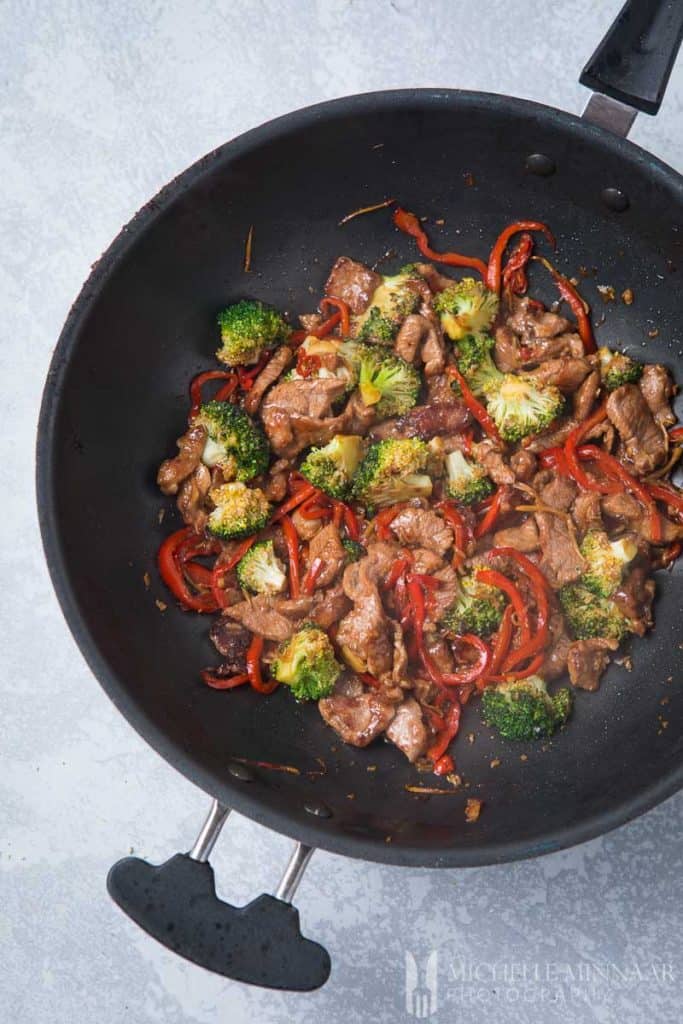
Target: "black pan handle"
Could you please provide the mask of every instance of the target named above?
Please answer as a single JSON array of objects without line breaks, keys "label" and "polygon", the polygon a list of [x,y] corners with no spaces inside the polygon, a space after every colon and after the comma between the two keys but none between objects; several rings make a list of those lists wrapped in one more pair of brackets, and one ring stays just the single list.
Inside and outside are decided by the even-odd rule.
[{"label": "black pan handle", "polygon": [[229,813],[228,809],[214,801],[208,818],[192,850],[187,854],[178,854],[157,867],[135,857],[123,858],[112,867],[107,878],[107,888],[114,901],[145,931],[175,953],[211,971],[239,981],[270,988],[297,991],[310,991],[324,984],[330,974],[330,957],[323,947],[301,935],[298,912],[290,902],[313,850],[298,843],[275,895],[262,894],[242,908],[233,906],[217,898],[213,870],[208,862],[208,856]]},{"label": "black pan handle", "polygon": [[580,84],[638,110],[654,116],[658,111],[683,37],[683,0],[627,0],[613,24],[584,68],[580,78]]}]

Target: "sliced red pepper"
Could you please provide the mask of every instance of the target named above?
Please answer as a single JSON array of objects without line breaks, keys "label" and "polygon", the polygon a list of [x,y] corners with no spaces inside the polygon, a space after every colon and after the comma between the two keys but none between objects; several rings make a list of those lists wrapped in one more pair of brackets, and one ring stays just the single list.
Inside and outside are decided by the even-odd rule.
[{"label": "sliced red pepper", "polygon": [[433,724],[437,724],[437,734],[433,743],[426,751],[426,756],[434,763],[433,774],[442,775],[448,774],[454,770],[454,764],[452,758],[446,754],[448,747],[458,733],[461,717],[461,706],[459,701],[453,699],[445,716],[433,715]]},{"label": "sliced red pepper", "polygon": [[335,297],[324,297],[320,303],[320,309],[324,314],[329,308],[336,309],[340,315],[340,327],[342,336],[347,338],[350,333],[350,313],[348,304],[344,301]]},{"label": "sliced red pepper", "polygon": [[565,277],[556,270],[549,261],[541,257],[532,257],[540,262],[550,271],[561,297],[570,307],[577,321],[579,334],[583,342],[585,354],[592,354],[596,352],[597,348],[589,313],[589,308],[574,285]]},{"label": "sliced red pepper", "polygon": [[479,637],[473,634],[464,634],[457,637],[458,642],[469,644],[477,650],[479,657],[477,662],[462,671],[454,673],[442,673],[441,682],[447,686],[459,686],[476,682],[480,677],[484,676],[489,668],[492,656],[489,646]]},{"label": "sliced red pepper", "polygon": [[367,685],[371,686],[372,688],[377,689],[381,686],[380,681],[376,677],[369,673],[357,673],[358,678]]},{"label": "sliced red pepper", "polygon": [[240,390],[249,391],[253,386],[255,380],[270,361],[271,357],[271,352],[266,352],[253,367],[247,369],[243,366],[237,367],[237,372]]},{"label": "sliced red pepper", "polygon": [[200,674],[202,680],[205,684],[214,689],[223,690],[235,688],[249,682],[249,676],[247,673],[228,677],[224,677],[216,675],[209,670],[203,670]]},{"label": "sliced red pepper", "polygon": [[195,418],[202,404],[202,389],[205,383],[214,380],[224,380],[228,381],[215,396],[216,400],[223,400],[233,393],[238,385],[238,377],[233,371],[211,370],[196,375],[191,381],[189,391],[191,404],[188,418],[190,422]]},{"label": "sliced red pepper", "polygon": [[321,339],[327,336],[340,322],[342,318],[342,314],[337,312],[323,322],[317,327],[307,330],[299,330],[293,331],[288,340],[291,345],[295,348],[304,341],[306,337],[312,336]]},{"label": "sliced red pepper", "polygon": [[498,518],[502,501],[507,489],[504,484],[498,487],[484,516],[475,527],[474,532],[474,538],[478,539],[486,534],[493,526]]},{"label": "sliced red pepper", "polygon": [[305,575],[301,585],[302,592],[306,595],[311,595],[314,591],[316,582],[322,571],[324,564],[322,558],[318,557],[312,561]]},{"label": "sliced red pepper", "polygon": [[377,535],[378,539],[384,541],[393,539],[390,531],[389,527],[394,518],[403,510],[409,507],[409,502],[401,502],[381,511],[373,518],[372,523]]},{"label": "sliced red pepper", "polygon": [[316,488],[311,484],[298,485],[296,493],[281,505],[271,518],[271,523],[275,523],[301,505],[316,493]]},{"label": "sliced red pepper", "polygon": [[528,677],[537,673],[545,660],[545,654],[541,652],[535,656],[526,668],[517,671],[509,672],[507,670],[502,678],[507,681],[520,680]]},{"label": "sliced red pepper", "polygon": [[299,551],[299,540],[297,532],[291,519],[286,515],[281,518],[281,525],[288,552],[290,596],[292,598],[297,598],[301,595],[300,578]]},{"label": "sliced red pepper", "polygon": [[533,590],[537,613],[536,633],[529,639],[523,641],[520,647],[511,652],[505,661],[503,666],[506,673],[517,665],[521,661],[535,653],[547,644],[549,632],[549,615],[550,611],[549,596],[549,585],[545,577],[538,567],[528,558],[516,549],[509,547],[492,548],[487,554],[487,558],[504,557],[513,559],[529,578]]},{"label": "sliced red pepper", "polygon": [[508,259],[502,273],[502,287],[504,291],[508,291],[514,294],[521,295],[527,291],[528,284],[526,268],[533,249],[533,239],[531,235],[525,232],[521,236],[515,248]]},{"label": "sliced red pepper", "polygon": [[345,528],[349,539],[355,541],[360,541],[361,530],[360,522],[356,514],[348,504],[344,503],[337,503],[343,505],[343,519]]},{"label": "sliced red pepper", "polygon": [[394,562],[388,575],[384,583],[385,588],[390,590],[394,588],[400,579],[412,565],[412,558],[404,557],[398,559]]},{"label": "sliced red pepper", "polygon": [[183,572],[187,579],[197,588],[211,589],[213,575],[212,570],[199,563],[191,561],[187,561],[182,563]]},{"label": "sliced red pepper", "polygon": [[453,266],[466,267],[477,270],[485,279],[487,271],[487,264],[481,259],[465,256],[455,252],[439,253],[431,249],[426,232],[422,228],[419,220],[415,214],[396,207],[392,216],[394,225],[403,232],[415,238],[419,250],[427,259]]},{"label": "sliced red pepper", "polygon": [[516,584],[502,573],[492,569],[483,569],[476,572],[476,579],[487,585],[495,587],[505,593],[515,614],[520,632],[522,642],[526,643],[531,638],[531,633],[526,602]]},{"label": "sliced red pepper", "polygon": [[454,534],[454,551],[453,564],[455,568],[459,568],[465,560],[471,537],[471,532],[462,514],[453,503],[446,501],[438,502],[436,507],[441,511],[443,516],[453,528]]},{"label": "sliced red pepper", "polygon": [[195,535],[191,527],[186,527],[173,533],[162,542],[157,555],[158,568],[163,582],[184,608],[201,613],[211,613],[217,611],[218,607],[211,593],[193,594],[190,590],[183,573],[182,563],[179,557],[179,550],[186,541]]},{"label": "sliced red pepper", "polygon": [[652,482],[646,485],[651,497],[665,503],[679,514],[683,514],[683,495],[664,485]]},{"label": "sliced red pepper", "polygon": [[474,395],[458,368],[450,365],[447,369],[447,373],[455,378],[460,388],[466,407],[488,436],[498,444],[502,446],[503,442],[497,427],[494,421],[484,406]]},{"label": "sliced red pepper", "polygon": [[586,474],[580,464],[576,451],[578,445],[582,438],[591,432],[593,428],[603,421],[607,416],[605,400],[600,405],[589,417],[570,432],[565,441],[564,448],[565,461],[569,472],[579,486],[586,490],[602,494],[615,493],[614,484],[595,480]]},{"label": "sliced red pepper", "polygon": [[[512,617],[513,615],[513,603],[506,605],[503,615],[500,626],[497,632],[493,648],[488,678],[498,673],[509,650],[512,641],[513,631]],[[478,682],[486,683],[486,679],[483,679]]]},{"label": "sliced red pepper", "polygon": [[531,232],[535,231],[543,233],[554,249],[556,245],[555,237],[545,223],[533,221],[518,221],[507,226],[501,233],[492,248],[485,276],[486,285],[490,290],[500,293],[501,285],[502,262],[505,251],[510,240],[515,234],[522,232]]},{"label": "sliced red pepper", "polygon": [[296,371],[299,376],[305,379],[310,377],[320,369],[322,365],[322,361],[319,355],[307,353],[303,348],[299,348],[297,358]]},{"label": "sliced red pepper", "polygon": [[683,426],[678,426],[669,430],[668,435],[672,441],[676,441],[683,440]]},{"label": "sliced red pepper", "polygon": [[578,455],[583,459],[591,459],[610,476],[617,477],[621,484],[636,497],[646,509],[649,517],[651,538],[654,543],[659,543],[662,537],[661,520],[651,492],[648,488],[628,472],[618,459],[595,445],[589,444],[577,449]]},{"label": "sliced red pepper", "polygon": [[269,694],[273,692],[278,685],[278,681],[274,679],[267,682],[263,681],[261,670],[261,659],[264,643],[264,638],[255,633],[247,651],[246,658],[247,675],[252,688],[263,694]]}]

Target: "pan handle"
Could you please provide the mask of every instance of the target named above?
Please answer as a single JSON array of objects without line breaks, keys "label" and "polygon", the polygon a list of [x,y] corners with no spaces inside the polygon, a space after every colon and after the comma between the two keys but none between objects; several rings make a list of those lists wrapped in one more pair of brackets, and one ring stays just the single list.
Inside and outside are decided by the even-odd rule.
[{"label": "pan handle", "polygon": [[301,935],[298,911],[290,904],[313,850],[298,842],[275,895],[262,894],[242,908],[233,906],[217,898],[213,870],[207,860],[230,810],[214,800],[208,817],[192,850],[187,854],[177,854],[163,864],[155,866],[135,857],[123,858],[112,867],[107,878],[107,888],[114,901],[141,927],[169,949],[211,971],[239,981],[270,988],[295,991],[310,991],[324,984],[330,974],[330,957],[323,947]]},{"label": "pan handle", "polygon": [[580,80],[581,84],[626,106],[653,115],[658,112],[683,36],[683,0],[627,0],[617,17],[581,73]]}]

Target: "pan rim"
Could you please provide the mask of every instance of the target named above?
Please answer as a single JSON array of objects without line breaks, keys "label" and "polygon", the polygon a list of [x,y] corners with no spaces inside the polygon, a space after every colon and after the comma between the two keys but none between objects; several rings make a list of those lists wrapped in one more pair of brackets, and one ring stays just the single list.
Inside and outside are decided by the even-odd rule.
[{"label": "pan rim", "polygon": [[380,104],[386,109],[416,105],[471,106],[554,119],[561,128],[593,137],[627,156],[647,163],[650,174],[656,171],[683,189],[683,178],[676,170],[627,139],[618,138],[570,113],[540,103],[495,93],[436,88],[375,91],[333,99],[281,115],[222,144],[186,168],[143,205],[122,229],[95,264],[71,307],[52,356],[41,401],[36,446],[36,490],[41,537],[51,580],[69,630],[86,662],[109,698],[139,735],[173,767],[212,796],[218,796],[239,813],[272,830],[332,853],[391,865],[432,868],[485,866],[539,856],[576,845],[623,825],[672,796],[683,787],[683,763],[637,795],[609,809],[533,841],[519,840],[437,850],[424,846],[383,842],[382,838],[362,837],[330,826],[334,818],[293,818],[290,813],[264,804],[249,786],[227,775],[219,778],[196,762],[183,748],[171,741],[133,699],[101,653],[88,628],[71,585],[67,555],[51,512],[55,481],[54,474],[53,429],[60,403],[60,387],[81,327],[112,272],[154,220],[223,159],[236,159],[253,148],[330,116],[368,111]]}]

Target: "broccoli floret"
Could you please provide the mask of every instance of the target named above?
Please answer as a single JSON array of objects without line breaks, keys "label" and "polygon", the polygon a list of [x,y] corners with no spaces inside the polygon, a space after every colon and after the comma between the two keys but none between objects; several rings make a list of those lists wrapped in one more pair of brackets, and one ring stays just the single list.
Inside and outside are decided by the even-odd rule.
[{"label": "broccoli floret", "polygon": [[350,492],[352,479],[362,458],[363,442],[361,437],[354,435],[336,435],[328,444],[321,448],[315,448],[310,451],[299,467],[299,471],[310,483],[332,497],[343,500]]},{"label": "broccoli floret", "polygon": [[537,434],[546,429],[561,412],[564,406],[564,399],[559,389],[551,385],[541,385],[522,375],[505,374],[502,383],[486,393],[487,408],[504,440],[511,442],[518,441],[527,436]]},{"label": "broccoli floret", "polygon": [[272,539],[256,542],[237,564],[236,571],[239,584],[244,590],[259,594],[274,594],[281,593],[287,585],[287,577],[282,564],[275,553]]},{"label": "broccoli floret", "polygon": [[440,621],[445,632],[455,635],[470,633],[483,637],[489,635],[497,629],[500,624],[505,606],[505,598],[501,591],[477,580],[474,572],[461,576],[459,584],[460,589],[458,596]]},{"label": "broccoli floret", "polygon": [[468,505],[482,500],[494,491],[494,484],[483,468],[473,460],[468,460],[460,450],[454,450],[447,455],[446,459],[447,481],[447,495],[462,504]]},{"label": "broccoli floret", "polygon": [[205,427],[208,436],[202,455],[202,461],[209,467],[220,466],[226,479],[234,478],[240,481],[247,481],[267,470],[269,462],[269,446],[265,434],[240,407],[226,401],[212,401],[201,407],[194,422]]},{"label": "broccoli floret", "polygon": [[359,391],[366,406],[375,406],[379,418],[385,418],[405,413],[417,403],[422,381],[419,372],[410,364],[401,358],[377,347],[361,346],[357,354],[359,370]]},{"label": "broccoli floret", "polygon": [[289,336],[291,329],[278,311],[256,300],[242,300],[229,306],[220,312],[217,319],[220,330],[222,343],[216,354],[218,360],[231,366],[251,364],[258,362],[263,352]]},{"label": "broccoli floret", "polygon": [[318,700],[329,695],[341,671],[341,667],[335,658],[333,646],[325,632],[314,624],[304,624],[281,648],[271,670],[274,678],[290,687],[297,700]]},{"label": "broccoli floret", "polygon": [[367,310],[354,322],[354,333],[361,341],[370,339],[385,344],[390,344],[395,337],[404,319],[416,310],[420,302],[420,291],[414,287],[414,282],[422,280],[416,272],[400,270],[398,274],[383,277],[382,282],[374,292]]},{"label": "broccoli floret", "polygon": [[429,458],[429,449],[425,442],[418,439],[388,439],[371,445],[359,467],[354,481],[352,494],[369,509],[389,505],[416,497],[428,498],[432,491],[432,479],[424,472]]},{"label": "broccoli floret", "polygon": [[643,374],[643,365],[626,354],[612,351],[606,347],[601,347],[598,351],[599,361],[602,383],[608,391],[612,391],[624,384],[637,382]]},{"label": "broccoli floret", "polygon": [[466,278],[449,286],[436,296],[433,304],[435,311],[439,314],[443,328],[451,340],[458,341],[468,335],[476,335],[487,330],[493,322],[498,312],[499,300],[495,292],[488,290],[482,283],[471,278]]},{"label": "broccoli floret", "polygon": [[585,639],[596,638],[611,639],[621,642],[630,631],[630,623],[613,600],[597,595],[578,582],[566,585],[560,589],[558,596],[572,633],[576,639]]},{"label": "broccoli floret", "polygon": [[495,343],[491,335],[481,334],[464,336],[458,343],[457,350],[457,365],[474,394],[483,394],[496,388],[503,382],[504,376],[494,363],[491,353]]},{"label": "broccoli floret", "polygon": [[358,561],[367,554],[366,548],[360,542],[345,538],[341,541],[346,554],[346,565]]},{"label": "broccoli floret", "polygon": [[613,594],[621,582],[625,566],[635,558],[638,552],[637,545],[629,538],[610,541],[606,533],[600,530],[587,532],[580,546],[580,551],[587,563],[586,571],[581,575],[581,584],[596,595],[607,598]]},{"label": "broccoli floret", "polygon": [[236,539],[252,535],[266,525],[271,513],[271,507],[263,491],[257,488],[247,488],[243,482],[230,482],[213,489],[209,492],[209,496],[215,507],[208,518],[208,528],[211,533],[223,539]]},{"label": "broccoli floret", "polygon": [[572,707],[572,696],[568,688],[562,688],[553,695],[548,693],[545,681],[537,675],[522,680],[505,682],[494,688],[485,689],[482,698],[482,710],[485,723],[496,729],[503,738],[510,740],[525,741],[549,737],[567,721]]},{"label": "broccoli floret", "polygon": [[420,265],[414,262],[412,263],[407,263],[400,268],[398,272],[399,275],[408,276],[414,279],[420,279],[422,276],[419,269]]}]

